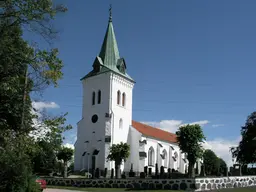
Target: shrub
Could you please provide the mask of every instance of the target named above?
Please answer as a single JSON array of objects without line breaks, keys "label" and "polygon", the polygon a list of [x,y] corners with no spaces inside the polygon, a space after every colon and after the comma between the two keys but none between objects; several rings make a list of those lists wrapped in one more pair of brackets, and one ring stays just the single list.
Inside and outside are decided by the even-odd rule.
[{"label": "shrub", "polygon": [[10,138],[10,140],[6,141],[6,145],[4,149],[1,150],[0,155],[0,176],[1,174],[0,183],[0,191],[17,192],[23,191],[27,189],[31,172],[30,160],[24,148],[21,147],[16,143],[20,142],[17,137],[17,139]]},{"label": "shrub", "polygon": [[133,172],[130,171],[129,173],[129,177],[135,177],[135,172],[131,171]]},{"label": "shrub", "polygon": [[115,178],[114,177],[114,169],[112,167],[111,172],[111,179]]},{"label": "shrub", "polygon": [[159,174],[158,165],[156,162],[155,167],[155,175],[157,176]]},{"label": "shrub", "polygon": [[41,192],[41,189],[40,184],[39,184],[35,182],[35,178],[30,178],[28,182],[28,188],[27,186],[26,192]]},{"label": "shrub", "polygon": [[145,176],[146,176],[144,172],[140,172],[140,178],[145,178]]},{"label": "shrub", "polygon": [[148,167],[146,166],[145,165],[144,170],[145,175],[147,175],[148,171]]},{"label": "shrub", "polygon": [[122,179],[126,179],[126,175],[124,174],[122,174],[121,177]]},{"label": "shrub", "polygon": [[96,178],[99,178],[100,176],[100,172],[99,168],[96,168],[95,175]]},{"label": "shrub", "polygon": [[104,178],[108,177],[107,176],[107,171],[108,171],[106,167],[104,170]]},{"label": "shrub", "polygon": [[165,173],[164,168],[162,165],[160,168],[160,177],[162,178],[164,174]]}]

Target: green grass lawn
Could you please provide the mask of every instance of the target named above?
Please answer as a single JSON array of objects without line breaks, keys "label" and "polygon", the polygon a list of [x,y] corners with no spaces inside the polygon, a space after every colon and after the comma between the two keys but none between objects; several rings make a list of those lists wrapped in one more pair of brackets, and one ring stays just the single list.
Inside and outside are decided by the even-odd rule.
[{"label": "green grass lawn", "polygon": [[[74,190],[84,191],[101,192],[117,192],[132,191],[137,192],[135,191],[141,192],[146,191],[163,192],[167,192],[165,191],[172,192],[181,192],[183,191],[173,190],[139,190],[123,189],[105,188],[81,188],[75,187],[57,186],[46,186],[49,188],[63,189]],[[253,187],[249,188],[237,188],[227,189],[217,190],[214,192],[252,192],[256,191],[256,187]],[[210,191],[213,192],[215,191]]]}]

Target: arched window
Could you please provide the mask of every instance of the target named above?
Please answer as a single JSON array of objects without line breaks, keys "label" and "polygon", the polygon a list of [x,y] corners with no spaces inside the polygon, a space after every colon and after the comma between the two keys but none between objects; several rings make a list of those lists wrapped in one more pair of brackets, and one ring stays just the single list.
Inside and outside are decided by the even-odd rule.
[{"label": "arched window", "polygon": [[95,105],[95,92],[93,92],[92,95],[92,105]]},{"label": "arched window", "polygon": [[123,127],[123,120],[121,118],[119,121],[119,129],[122,129]]},{"label": "arched window", "polygon": [[163,157],[163,161],[162,165],[165,167],[169,166],[168,165],[167,152],[164,148],[164,150],[162,156]]},{"label": "arched window", "polygon": [[124,92],[122,95],[122,106],[125,106],[126,98],[126,94]]},{"label": "arched window", "polygon": [[150,147],[149,151],[148,152],[148,165],[150,166],[154,166],[155,162],[155,153],[153,147]]},{"label": "arched window", "polygon": [[119,90],[117,93],[117,104],[120,105],[120,100],[121,92]]},{"label": "arched window", "polygon": [[99,89],[98,94],[98,104],[102,103],[101,102],[101,91]]}]

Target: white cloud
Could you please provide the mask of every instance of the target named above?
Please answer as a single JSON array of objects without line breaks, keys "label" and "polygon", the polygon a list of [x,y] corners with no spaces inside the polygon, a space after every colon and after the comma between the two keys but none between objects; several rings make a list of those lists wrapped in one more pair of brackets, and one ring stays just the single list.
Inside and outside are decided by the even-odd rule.
[{"label": "white cloud", "polygon": [[42,114],[43,109],[47,109],[50,108],[54,109],[55,108],[59,108],[59,105],[54,102],[46,102],[38,101],[34,101],[33,100],[32,105],[31,113],[37,115],[37,118],[32,119],[33,125],[32,125],[35,129],[32,131],[31,131],[29,135],[35,139],[36,141],[36,139],[44,137],[50,130],[49,128],[45,126],[41,120]]},{"label": "white cloud", "polygon": [[203,126],[210,123],[208,120],[202,120],[200,121],[193,122],[191,123],[187,123],[191,125],[200,124],[198,125]]},{"label": "white cloud", "polygon": [[159,122],[143,122],[141,123],[147,124],[154,127],[160,128],[167,131],[174,133],[178,130],[179,127],[185,125],[189,124],[193,125],[198,124],[202,126],[203,126],[209,123],[209,121],[208,120],[204,120],[192,122],[190,123],[183,123],[183,121],[181,120],[163,120]]},{"label": "white cloud", "polygon": [[210,149],[215,152],[217,156],[221,157],[228,165],[229,166],[233,165],[232,158],[230,150],[231,147],[238,146],[239,142],[241,139],[241,137],[237,137],[239,138],[233,140],[229,140],[221,138],[217,138],[212,140],[206,141],[203,145],[204,148],[206,149]]},{"label": "white cloud", "polygon": [[74,149],[74,145],[69,143],[66,143],[62,146],[69,148]]},{"label": "white cloud", "polygon": [[212,127],[223,127],[225,125],[223,124],[213,124]]},{"label": "white cloud", "polygon": [[59,105],[54,102],[44,102],[40,101],[36,102],[38,101],[33,101],[32,103],[32,107],[36,109],[37,110],[47,109],[50,108],[54,109],[55,108],[59,108]]}]

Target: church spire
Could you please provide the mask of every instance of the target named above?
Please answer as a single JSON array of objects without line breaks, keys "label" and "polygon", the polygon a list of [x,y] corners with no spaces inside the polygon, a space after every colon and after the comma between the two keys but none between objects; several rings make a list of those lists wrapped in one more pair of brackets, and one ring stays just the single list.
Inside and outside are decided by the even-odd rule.
[{"label": "church spire", "polygon": [[116,67],[118,59],[120,58],[119,53],[118,47],[116,39],[112,22],[112,7],[110,4],[109,13],[109,20],[107,30],[104,39],[99,56],[102,60],[104,65],[112,69]]}]

